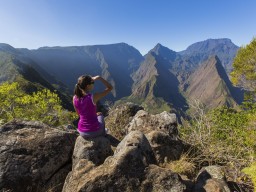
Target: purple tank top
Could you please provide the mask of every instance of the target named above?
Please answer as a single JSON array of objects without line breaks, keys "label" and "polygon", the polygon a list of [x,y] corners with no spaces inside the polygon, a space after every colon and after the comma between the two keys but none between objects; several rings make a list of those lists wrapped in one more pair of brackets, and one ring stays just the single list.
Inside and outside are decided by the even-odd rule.
[{"label": "purple tank top", "polygon": [[87,94],[79,99],[78,97],[74,96],[74,103],[75,107],[77,110],[80,117],[80,119],[78,123],[78,130],[81,132],[91,132],[98,131],[100,126],[100,125],[97,118],[96,110],[96,106],[93,102],[93,98],[92,94]]}]

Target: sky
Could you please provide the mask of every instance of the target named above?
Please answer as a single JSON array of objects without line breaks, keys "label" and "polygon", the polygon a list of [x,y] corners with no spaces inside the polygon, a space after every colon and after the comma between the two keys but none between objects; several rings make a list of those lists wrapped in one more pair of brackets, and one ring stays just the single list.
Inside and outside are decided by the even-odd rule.
[{"label": "sky", "polygon": [[191,44],[209,39],[228,38],[238,46],[243,46],[249,43],[256,35],[256,0],[0,0],[0,43],[6,43],[16,48],[22,48],[35,49],[46,46],[70,46],[101,45],[119,43],[124,42],[136,48],[144,55],[159,43],[174,51],[180,51],[184,50]]}]

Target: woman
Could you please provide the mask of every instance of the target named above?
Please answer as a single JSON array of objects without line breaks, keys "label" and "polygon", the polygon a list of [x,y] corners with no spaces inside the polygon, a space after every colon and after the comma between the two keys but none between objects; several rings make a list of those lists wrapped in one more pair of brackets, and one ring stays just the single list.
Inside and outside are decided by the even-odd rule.
[{"label": "woman", "polygon": [[[75,86],[73,101],[73,104],[76,111],[79,115],[80,119],[78,123],[78,131],[82,137],[87,138],[91,138],[99,136],[104,135],[106,134],[105,130],[104,119],[103,115],[100,113],[97,114],[96,109],[96,104],[100,99],[108,94],[113,88],[106,80],[99,76],[92,77],[88,75],[83,75],[78,78],[78,82]],[[92,94],[90,92],[94,87],[94,82],[100,80],[106,87],[107,88],[103,91],[98,93]]]}]

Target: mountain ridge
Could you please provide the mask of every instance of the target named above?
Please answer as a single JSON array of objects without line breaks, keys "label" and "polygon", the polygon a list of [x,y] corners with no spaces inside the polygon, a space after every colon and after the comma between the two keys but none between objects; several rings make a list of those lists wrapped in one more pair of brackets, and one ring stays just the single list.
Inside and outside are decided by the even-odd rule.
[{"label": "mountain ridge", "polygon": [[200,60],[204,61],[208,59],[209,55],[214,56],[212,55],[217,55],[221,61],[221,62],[227,73],[230,73],[232,70],[232,65],[233,59],[238,51],[239,47],[234,44],[230,39],[226,38],[223,38],[219,39],[208,39],[203,41],[197,42],[187,47],[187,49],[183,51],[182,51],[178,53],[189,58],[193,60],[193,59],[200,58]]},{"label": "mountain ridge", "polygon": [[229,80],[224,68],[221,63],[218,57],[216,56],[210,56],[208,60],[207,60],[191,75],[187,81],[188,82],[184,87],[184,91],[186,96],[191,100],[198,100],[202,103],[206,105],[208,109],[219,107],[225,105],[232,107],[236,106],[240,101],[237,101],[232,95],[233,87]]},{"label": "mountain ridge", "polygon": [[[115,44],[95,46],[76,46],[65,48],[55,48],[46,48],[31,51],[28,55],[42,67],[51,71],[54,76],[55,76],[69,87],[70,91],[73,90],[74,85],[76,82],[78,77],[83,74],[101,75],[113,84],[114,88],[112,95],[108,96],[108,99],[112,100],[114,99],[118,99],[130,93],[130,89],[128,88],[132,86],[132,78],[130,74],[137,70],[139,63],[143,60],[143,56],[139,52],[139,51],[125,43],[118,43],[120,44]],[[120,73],[121,73],[124,78],[120,79]],[[123,92],[120,91],[124,88]]]},{"label": "mountain ridge", "polygon": [[[78,77],[83,74],[100,75],[106,79],[113,85],[114,89],[105,100],[114,101],[122,99],[134,99],[150,107],[169,110],[173,109],[186,111],[188,105],[184,95],[188,80],[210,56],[217,55],[220,61],[219,64],[225,67],[223,64],[231,63],[237,50],[237,46],[233,44],[231,40],[227,39],[209,39],[204,41],[195,43],[182,52],[176,52],[164,46],[159,43],[154,47],[144,56],[135,48],[125,43],[121,43],[102,45],[74,46],[64,47],[57,46],[53,47],[42,47],[35,50],[31,50],[24,48],[15,49],[7,44],[0,44],[0,50],[5,49],[13,54],[22,62],[27,63],[42,75],[46,80],[52,84],[59,85],[62,83],[67,86],[69,90],[69,94],[71,94]],[[228,90],[232,96],[237,101],[240,96],[233,95],[239,93],[238,89],[233,88],[227,80],[223,80],[224,84],[228,87],[222,90]],[[95,85],[95,91],[103,88],[97,82]],[[224,74],[221,78],[228,79]]]},{"label": "mountain ridge", "polygon": [[[140,67],[133,77],[134,81],[133,88],[133,94],[128,98],[132,99],[144,98],[141,102],[147,109],[152,112],[151,108],[161,108],[162,103],[166,103],[165,109],[172,110],[181,110],[185,111],[187,106],[185,99],[180,92],[178,88],[179,82],[176,76],[171,71],[171,62],[175,60],[176,56],[176,53],[159,44],[155,47],[145,55],[145,60],[140,66]],[[153,112],[158,112],[158,109]]]}]

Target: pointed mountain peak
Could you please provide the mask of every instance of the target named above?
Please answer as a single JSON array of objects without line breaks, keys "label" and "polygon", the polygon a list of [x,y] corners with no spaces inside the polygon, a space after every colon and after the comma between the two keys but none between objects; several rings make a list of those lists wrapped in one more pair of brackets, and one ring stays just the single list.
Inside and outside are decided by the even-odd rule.
[{"label": "pointed mountain peak", "polygon": [[163,46],[163,45],[159,43],[152,49],[156,49],[157,50],[163,48],[167,48]]},{"label": "pointed mountain peak", "polygon": [[151,50],[150,51],[150,52],[154,52],[155,54],[160,55],[165,54],[163,55],[167,54],[170,54],[177,53],[164,46],[159,43]]},{"label": "pointed mountain peak", "polygon": [[228,78],[228,77],[224,68],[220,60],[217,55],[212,55],[214,56],[210,56],[208,60],[204,63],[202,67],[205,69],[208,68],[208,67],[214,69],[212,70],[217,70],[218,73],[221,78],[227,80]]},{"label": "pointed mountain peak", "polygon": [[174,60],[176,58],[177,54],[176,52],[171,50],[168,48],[164,46],[159,43],[154,47],[154,48],[150,50],[146,56],[149,55],[151,55],[155,57],[156,55],[162,57],[163,59],[170,60]]},{"label": "pointed mountain peak", "polygon": [[208,56],[210,57],[206,60],[205,65],[210,65],[208,64],[217,65],[221,64],[221,62],[217,55],[211,55],[213,56]]}]

